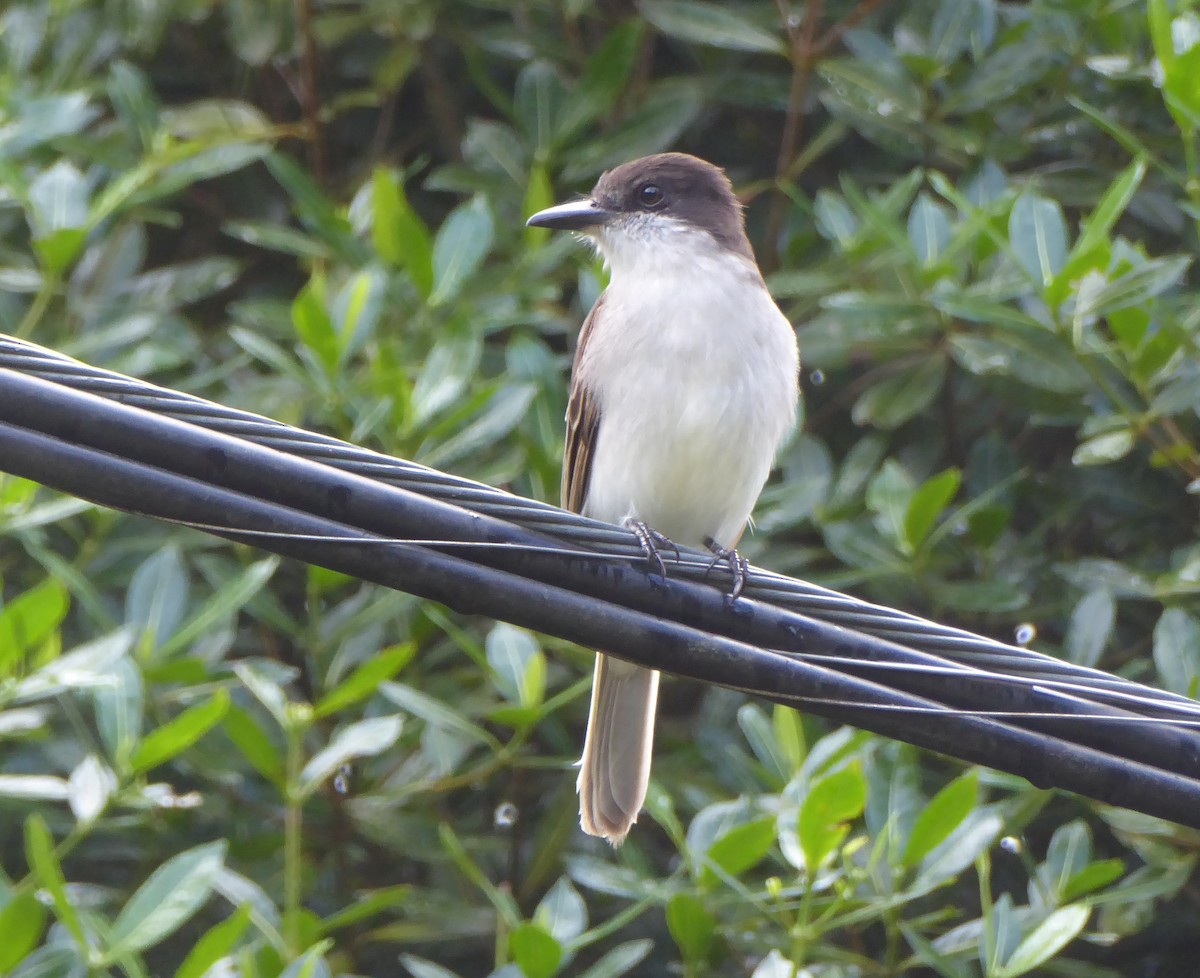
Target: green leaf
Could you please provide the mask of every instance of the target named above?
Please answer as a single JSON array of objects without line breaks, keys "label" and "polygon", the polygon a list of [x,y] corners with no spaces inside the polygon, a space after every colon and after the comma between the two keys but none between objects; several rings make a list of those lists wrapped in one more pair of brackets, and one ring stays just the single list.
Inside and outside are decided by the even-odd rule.
[{"label": "green leaf", "polygon": [[248,565],[236,574],[223,580],[218,589],[159,647],[158,654],[162,659],[168,657],[210,634],[221,623],[240,611],[263,589],[279,567],[280,558],[271,556]]},{"label": "green leaf", "polygon": [[111,770],[94,754],[89,754],[73,769],[68,780],[68,799],[72,812],[81,826],[90,825],[104,810],[111,796],[117,787],[117,779]]},{"label": "green leaf", "polygon": [[1111,635],[1115,619],[1116,607],[1112,592],[1103,587],[1090,590],[1081,598],[1072,611],[1065,641],[1065,647],[1069,661],[1085,667],[1095,667]]},{"label": "green leaf", "polygon": [[1079,466],[1090,466],[1107,464],[1125,457],[1136,445],[1134,432],[1127,428],[1108,432],[1090,438],[1081,443],[1072,454],[1072,464]]},{"label": "green leaf", "polygon": [[[590,57],[578,82],[569,93],[561,112],[556,145],[564,145],[595,119],[606,117],[615,107],[631,76],[645,30],[645,23],[640,17],[631,17],[623,23],[609,30],[602,43]],[[554,202],[547,189],[545,202],[536,207],[527,206],[523,213],[527,215]],[[542,168],[536,163],[531,170],[531,187],[536,172]],[[526,205],[535,203],[527,191]]]},{"label": "green leaf", "polygon": [[189,582],[179,548],[167,545],[142,562],[134,573],[127,593],[125,605],[125,621],[140,627],[150,647],[157,648],[170,636],[183,620],[189,597]]},{"label": "green leaf", "polygon": [[577,978],[618,978],[629,973],[645,959],[654,947],[654,942],[648,937],[620,944],[605,954],[592,966],[580,974]]},{"label": "green leaf", "polygon": [[934,16],[930,30],[929,54],[943,65],[950,65],[966,50],[974,44],[983,49],[991,44],[996,28],[996,7],[993,0],[942,0]]},{"label": "green leaf", "polygon": [[222,720],[230,706],[229,696],[226,690],[220,689],[206,702],[190,707],[165,724],[151,731],[141,740],[130,761],[131,770],[140,773],[164,763],[190,747]]},{"label": "green leaf", "polygon": [[513,958],[521,968],[527,978],[552,978],[562,961],[563,951],[560,943],[538,924],[526,921],[518,925],[509,936],[509,949]]},{"label": "green leaf", "polygon": [[381,682],[390,679],[410,662],[416,651],[416,643],[404,642],[384,650],[358,666],[349,676],[321,698],[314,708],[314,716],[320,718],[337,712],[373,694]]},{"label": "green leaf", "polygon": [[482,338],[477,331],[464,335],[451,335],[439,337],[423,363],[412,390],[413,428],[419,428],[448,408],[456,404],[476,376],[483,350]]},{"label": "green leaf", "polygon": [[776,837],[776,819],[771,816],[765,816],[733,827],[718,837],[707,850],[701,876],[702,881],[714,883],[725,876],[736,876],[754,866],[765,857]]},{"label": "green leaf", "polygon": [[339,361],[339,340],[327,306],[326,283],[324,274],[317,272],[297,294],[291,306],[291,321],[299,339],[316,357],[326,370],[333,372]]},{"label": "green leaf", "polygon": [[985,808],[976,808],[968,814],[943,842],[938,845],[924,858],[915,886],[920,887],[931,887],[953,878],[969,866],[993,843],[1004,828],[1005,823],[993,810]]},{"label": "green leaf", "polygon": [[1108,247],[1110,233],[1134,197],[1144,178],[1147,166],[1145,157],[1140,156],[1116,176],[1083,224],[1083,231],[1072,248],[1066,263],[1047,290],[1047,300],[1053,307],[1061,304],[1067,297],[1072,284],[1093,266],[1096,254]]},{"label": "green leaf", "polygon": [[828,240],[838,243],[844,250],[852,243],[858,230],[859,218],[839,194],[823,189],[816,194],[814,206],[814,216],[818,232]]},{"label": "green leaf", "polygon": [[68,944],[45,944],[31,953],[14,969],[6,973],[6,978],[87,978],[88,968],[83,951]]},{"label": "green leaf", "polygon": [[958,492],[961,482],[961,472],[951,467],[927,480],[912,493],[904,517],[904,537],[910,552],[914,552],[926,540],[939,517]]},{"label": "green leaf", "polygon": [[789,763],[779,752],[777,741],[771,722],[766,716],[762,708],[753,702],[742,705],[737,712],[738,724],[758,761],[762,764],[766,774],[776,786],[781,787],[786,784],[794,770]]},{"label": "green leaf", "polygon": [[1043,329],[1007,329],[990,335],[955,333],[949,341],[954,358],[964,369],[979,375],[1000,375],[1023,384],[1060,394],[1077,394],[1088,388],[1090,382],[1078,359],[1060,338]]},{"label": "green leaf", "polygon": [[367,268],[352,275],[338,292],[332,304],[333,327],[338,344],[338,363],[343,365],[373,337],[383,313],[387,287],[386,276],[380,268]]},{"label": "green leaf", "polygon": [[24,825],[26,856],[28,864],[35,873],[40,884],[50,894],[58,919],[67,929],[80,949],[86,953],[88,946],[78,914],[67,893],[65,879],[56,853],[53,839],[41,815],[36,813],[28,817]]},{"label": "green leaf", "polygon": [[1175,256],[1166,258],[1150,259],[1112,279],[1105,281],[1097,287],[1080,292],[1077,316],[1105,316],[1115,311],[1141,305],[1156,296],[1177,285],[1182,279],[1192,260],[1189,256]]},{"label": "green leaf", "polygon": [[739,11],[727,6],[693,0],[639,0],[638,9],[646,19],[663,33],[678,40],[732,50],[785,55],[787,50],[782,38],[763,28]]},{"label": "green leaf", "polygon": [[380,683],[380,692],[389,700],[402,709],[431,725],[443,727],[462,735],[471,740],[499,749],[499,745],[494,740],[483,728],[471,722],[461,713],[412,686],[391,681]]},{"label": "green leaf", "polygon": [[1047,289],[1065,264],[1067,255],[1067,226],[1058,202],[1043,197],[1031,190],[1027,190],[1014,201],[1009,221],[1009,241],[1016,259],[1042,290]]},{"label": "green leaf", "polygon": [[266,778],[277,785],[281,785],[284,775],[284,764],[281,752],[253,717],[240,707],[232,705],[226,714],[223,726],[226,733],[237,748],[255,769]]},{"label": "green leaf", "polygon": [[416,887],[410,885],[403,884],[385,887],[356,895],[355,902],[321,920],[317,929],[319,935],[324,936],[361,922],[384,911],[398,908],[409,902],[417,891]]},{"label": "green leaf", "polygon": [[464,285],[476,272],[491,248],[494,231],[493,219],[486,200],[480,195],[451,212],[436,234],[432,253],[433,287],[429,299],[430,305],[437,306],[458,297]]},{"label": "green leaf", "polygon": [[414,978],[460,978],[457,973],[435,963],[408,953],[402,953],[400,957],[401,962]]},{"label": "green leaf", "polygon": [[475,420],[456,434],[434,445],[430,450],[420,452],[418,456],[423,464],[436,468],[450,468],[455,463],[485,448],[490,448],[507,436],[525,418],[538,390],[534,384],[518,383],[504,385],[492,395],[478,412]]},{"label": "green leaf", "polygon": [[1084,930],[1092,908],[1084,904],[1073,904],[1055,910],[1024,939],[1004,964],[992,972],[996,978],[1016,978],[1033,970],[1052,958]]},{"label": "green leaf", "polygon": [[24,959],[31,950],[40,943],[45,928],[47,912],[33,892],[15,892],[0,911],[0,934],[4,935],[4,941],[0,943],[0,973],[10,974],[12,968]]},{"label": "green leaf", "polygon": [[[553,191],[547,169],[542,163],[536,163],[531,166],[521,213],[528,216],[538,212],[554,204]],[[553,233],[550,229],[525,226],[524,235],[527,246],[535,245],[549,240]]]},{"label": "green leaf", "polygon": [[583,899],[567,877],[563,876],[559,878],[542,899],[533,916],[534,922],[541,926],[561,944],[567,945],[587,929],[587,908]]},{"label": "green leaf", "polygon": [[716,939],[716,926],[715,919],[701,899],[691,893],[681,892],[672,896],[666,906],[666,918],[669,931],[679,949],[684,960],[693,965],[706,962],[709,958]]},{"label": "green leaf", "polygon": [[246,687],[271,714],[281,728],[287,728],[289,724],[288,701],[286,694],[273,675],[268,663],[254,660],[242,660],[233,666],[234,672]]},{"label": "green leaf", "polygon": [[144,702],[144,692],[141,672],[133,662],[123,658],[110,667],[107,683],[93,690],[92,694],[98,730],[110,757],[120,765],[125,764],[141,737]]},{"label": "green leaf", "polygon": [[708,102],[704,88],[697,78],[683,77],[657,81],[622,123],[573,153],[563,169],[561,176],[563,180],[570,182],[597,175],[600,171],[636,158],[669,148],[693,122]]},{"label": "green leaf", "polygon": [[373,211],[372,240],[377,251],[388,262],[407,271],[421,295],[428,299],[434,286],[433,249],[428,229],[409,204],[402,184],[397,174],[387,169],[377,168],[372,175],[372,193]]},{"label": "green leaf", "polygon": [[901,859],[902,866],[910,867],[920,863],[934,848],[942,843],[964,821],[976,804],[978,793],[978,774],[972,771],[960,776],[940,790],[919,813],[907,840]]},{"label": "green leaf", "polygon": [[175,973],[175,978],[202,978],[209,969],[219,960],[229,955],[246,929],[251,917],[252,905],[244,902],[232,915],[212,927],[195,943],[182,964]]},{"label": "green leaf", "polygon": [[119,913],[110,933],[107,959],[114,961],[127,954],[144,950],[160,942],[192,917],[209,898],[224,861],[227,842],[219,840],[189,849],[173,857],[156,869],[131,897]]},{"label": "green leaf", "polygon": [[37,238],[43,238],[55,231],[66,229],[80,229],[87,224],[90,192],[87,178],[69,161],[61,159],[36,176],[29,186],[28,193],[30,208],[29,218],[32,231]]},{"label": "green leaf", "polygon": [[[922,192],[918,196],[909,214],[907,231],[909,239],[921,264],[927,267],[934,265],[950,240],[952,231],[949,217],[945,209],[926,192]],[[964,2],[962,6],[969,5]]]},{"label": "green leaf", "polygon": [[827,858],[831,855],[849,832],[850,827],[847,822],[860,816],[865,808],[867,784],[859,762],[854,762],[822,778],[811,785],[801,805],[798,822],[798,834],[809,878],[813,878]]},{"label": "green leaf", "polygon": [[851,415],[855,423],[861,426],[872,425],[882,430],[895,430],[927,408],[941,393],[945,372],[945,359],[940,356],[931,356],[867,388],[854,404]]},{"label": "green leaf", "polygon": [[334,250],[344,261],[355,266],[363,264],[369,257],[369,249],[356,239],[346,218],[323,192],[307,171],[283,153],[273,151],[264,156],[264,162],[271,173],[292,198],[297,214],[304,225]]},{"label": "green leaf", "polygon": [[9,675],[22,657],[37,649],[55,635],[68,610],[68,593],[61,583],[52,579],[47,579],[13,598],[0,609],[0,676]]},{"label": "green leaf", "polygon": [[332,972],[324,956],[327,951],[333,946],[331,941],[323,940],[309,948],[300,956],[291,961],[285,969],[279,974],[279,978],[332,978]]},{"label": "green leaf", "polygon": [[536,60],[525,65],[518,74],[515,86],[513,105],[514,118],[531,144],[535,158],[541,159],[556,140],[567,95],[563,82],[556,68],[548,61]]},{"label": "green leaf", "polygon": [[19,113],[6,125],[5,140],[0,149],[0,160],[18,158],[30,149],[60,137],[79,133],[101,114],[101,106],[92,104],[90,95],[84,90],[25,99]]},{"label": "green leaf", "polygon": [[1170,691],[1187,696],[1195,696],[1200,678],[1200,620],[1180,608],[1167,608],[1158,620],[1153,633],[1153,658],[1162,684]]},{"label": "green leaf", "polygon": [[304,232],[288,226],[264,221],[227,221],[221,228],[225,234],[258,248],[266,249],[301,258],[327,260],[335,257],[325,243]]},{"label": "green leaf", "polygon": [[1119,858],[1092,861],[1085,867],[1070,877],[1061,888],[1061,899],[1068,902],[1106,886],[1121,877],[1125,870],[1125,862]]},{"label": "green leaf", "polygon": [[910,503],[915,489],[911,478],[899,463],[889,458],[871,481],[866,494],[866,504],[876,516],[874,521],[880,532],[899,547],[906,541],[905,524]]},{"label": "green leaf", "polygon": [[376,755],[390,748],[399,737],[402,727],[402,718],[396,715],[365,719],[352,724],[339,731],[327,746],[310,759],[300,774],[300,793],[302,797],[307,797],[320,787],[341,765],[354,758]]},{"label": "green leaf", "polygon": [[533,634],[526,630],[504,623],[498,623],[489,631],[485,644],[488,661],[501,692],[509,701],[525,707],[540,706],[545,689],[545,659]]},{"label": "green leaf", "polygon": [[790,772],[794,773],[801,766],[807,752],[804,732],[799,713],[794,709],[777,703],[773,708],[772,723],[779,754],[785,758]]}]

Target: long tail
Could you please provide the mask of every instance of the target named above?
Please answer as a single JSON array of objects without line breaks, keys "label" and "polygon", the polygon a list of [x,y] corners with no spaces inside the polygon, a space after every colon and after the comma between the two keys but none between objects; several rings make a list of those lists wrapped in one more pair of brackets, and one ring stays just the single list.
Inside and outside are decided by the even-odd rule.
[{"label": "long tail", "polygon": [[661,674],[597,653],[589,720],[577,786],[580,797],[581,827],[589,834],[605,838],[615,846],[620,844],[636,820],[645,799],[650,769],[659,678]]}]

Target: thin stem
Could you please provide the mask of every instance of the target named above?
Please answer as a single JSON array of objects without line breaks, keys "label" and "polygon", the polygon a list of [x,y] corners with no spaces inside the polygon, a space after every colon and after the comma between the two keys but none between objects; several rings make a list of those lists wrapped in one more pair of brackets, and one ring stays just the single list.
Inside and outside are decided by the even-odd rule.
[{"label": "thin stem", "polygon": [[294,717],[286,732],[287,742],[285,796],[283,885],[284,893],[284,937],[289,953],[297,956],[300,952],[300,914],[302,898],[303,830],[303,800],[300,780],[303,758],[302,750],[305,725]]},{"label": "thin stem", "polygon": [[295,0],[297,23],[301,39],[301,76],[299,82],[299,96],[303,113],[311,167],[317,182],[323,188],[326,184],[326,166],[323,133],[320,118],[319,67],[318,47],[313,28],[312,0]]}]

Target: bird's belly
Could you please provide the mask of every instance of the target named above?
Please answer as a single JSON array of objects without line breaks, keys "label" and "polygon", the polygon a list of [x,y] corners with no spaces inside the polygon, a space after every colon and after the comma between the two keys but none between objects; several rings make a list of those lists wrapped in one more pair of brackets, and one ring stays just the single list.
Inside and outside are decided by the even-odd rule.
[{"label": "bird's belly", "polygon": [[732,548],[746,521],[770,469],[774,446],[756,422],[754,406],[740,402],[739,391],[708,390],[684,385],[682,395],[672,399],[660,389],[655,396],[631,396],[606,406],[593,460],[585,509],[589,515],[612,522],[638,518],[682,545],[701,546],[707,536]]}]

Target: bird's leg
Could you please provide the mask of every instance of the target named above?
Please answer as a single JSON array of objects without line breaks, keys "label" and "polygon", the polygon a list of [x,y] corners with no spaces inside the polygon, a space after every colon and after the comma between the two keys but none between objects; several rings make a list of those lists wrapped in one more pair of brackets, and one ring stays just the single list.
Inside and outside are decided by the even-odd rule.
[{"label": "bird's leg", "polygon": [[728,600],[731,605],[742,593],[749,571],[749,565],[747,560],[734,549],[728,549],[720,545],[712,537],[704,537],[704,545],[715,555],[706,573],[710,573],[718,563],[723,562],[727,564],[733,580],[732,587],[728,595]]},{"label": "bird's leg", "polygon": [[643,521],[628,517],[624,522],[624,526],[633,532],[644,554],[653,567],[656,567],[660,576],[666,578],[666,572],[665,565],[660,552],[661,549],[673,549],[676,562],[680,560],[680,553],[676,544],[663,534],[649,526]]}]

